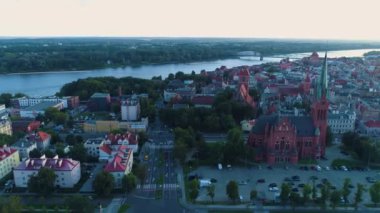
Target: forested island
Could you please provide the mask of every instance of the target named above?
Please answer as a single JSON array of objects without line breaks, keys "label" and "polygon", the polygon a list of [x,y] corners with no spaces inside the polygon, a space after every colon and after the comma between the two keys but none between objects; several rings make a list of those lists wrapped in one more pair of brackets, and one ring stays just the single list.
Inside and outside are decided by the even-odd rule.
[{"label": "forested island", "polygon": [[327,46],[326,41],[308,40],[239,39],[205,38],[99,38],[22,38],[6,39],[0,39],[0,73],[21,73],[26,72],[65,71],[95,69],[110,67],[137,66],[151,64],[180,63],[221,59],[238,57],[238,53],[244,51],[252,51],[260,53],[265,57],[271,55],[317,51],[332,50],[340,50],[374,48],[380,48],[380,43],[366,42],[352,42],[330,41]]}]

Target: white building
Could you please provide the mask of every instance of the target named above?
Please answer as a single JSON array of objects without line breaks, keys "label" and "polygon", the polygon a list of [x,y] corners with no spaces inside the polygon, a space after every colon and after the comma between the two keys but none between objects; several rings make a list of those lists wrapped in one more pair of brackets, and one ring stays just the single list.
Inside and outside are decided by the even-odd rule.
[{"label": "white building", "polygon": [[122,120],[133,121],[135,121],[139,119],[140,115],[140,106],[139,99],[136,97],[132,97],[125,100],[124,99],[121,103],[121,114]]},{"label": "white building", "polygon": [[26,138],[22,138],[12,145],[11,147],[17,149],[19,152],[20,158],[23,160],[29,158],[29,152],[37,148],[37,145],[35,141],[26,140],[28,139]]},{"label": "white building", "polygon": [[99,157],[99,148],[103,145],[104,141],[104,139],[102,138],[91,138],[93,139],[88,139],[84,144],[85,149],[86,149],[88,155],[94,157]]},{"label": "white building", "polygon": [[378,120],[371,120],[361,123],[359,129],[360,133],[366,135],[370,137],[379,137],[380,135],[380,121]]},{"label": "white building", "polygon": [[51,97],[27,97],[15,98],[11,100],[13,107],[20,108],[33,106],[40,103],[45,102],[58,103],[62,103],[63,108],[65,108],[65,109],[70,107],[71,103],[73,96],[63,97],[62,98],[54,96],[49,96]]},{"label": "white building", "polygon": [[81,173],[80,162],[67,158],[59,158],[56,156],[53,158],[46,158],[44,154],[41,158],[34,158],[28,159],[20,164],[20,165],[13,170],[14,178],[15,183],[16,187],[27,187],[28,182],[31,176],[37,175],[38,171],[43,167],[49,168],[53,170],[56,176],[55,185],[61,188],[72,188],[79,181],[81,177]]},{"label": "white building", "polygon": [[63,102],[57,102],[59,103],[53,102],[40,102],[40,103],[30,106],[22,108],[21,107],[19,111],[21,119],[22,118],[36,118],[38,114],[44,115],[46,109],[50,107],[57,108],[55,109],[61,110],[65,107],[63,107]]},{"label": "white building", "polygon": [[328,117],[328,125],[333,133],[336,134],[342,134],[349,131],[354,131],[355,129],[356,112],[352,111],[347,110],[343,112],[337,110],[333,110],[329,112]]},{"label": "white building", "polygon": [[11,172],[13,168],[17,167],[19,164],[20,163],[19,154],[18,150],[8,147],[5,145],[1,147],[0,148],[0,179],[2,178]]},{"label": "white building", "polygon": [[121,146],[116,150],[112,151],[109,156],[108,162],[104,169],[104,171],[108,172],[113,175],[113,176],[115,180],[115,187],[113,188],[121,188],[122,186],[122,179],[123,177],[131,172],[133,163],[133,151],[125,146]]}]

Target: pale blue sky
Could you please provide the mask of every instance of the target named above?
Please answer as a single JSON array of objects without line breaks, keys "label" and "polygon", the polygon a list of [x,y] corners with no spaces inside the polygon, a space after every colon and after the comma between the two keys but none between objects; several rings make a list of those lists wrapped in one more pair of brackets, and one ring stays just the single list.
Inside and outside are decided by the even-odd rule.
[{"label": "pale blue sky", "polygon": [[123,0],[0,0],[0,36],[150,36],[225,37],[261,37],[282,38],[357,39],[380,40],[379,13],[380,1],[375,0],[259,0]]}]

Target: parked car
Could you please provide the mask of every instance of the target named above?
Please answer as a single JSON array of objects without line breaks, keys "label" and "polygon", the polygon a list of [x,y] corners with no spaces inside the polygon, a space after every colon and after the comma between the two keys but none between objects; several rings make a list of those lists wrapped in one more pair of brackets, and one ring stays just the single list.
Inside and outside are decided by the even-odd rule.
[{"label": "parked car", "polygon": [[277,184],[275,183],[271,183],[270,182],[269,187],[277,187]]},{"label": "parked car", "polygon": [[239,182],[239,185],[247,185],[247,181],[242,180],[242,181]]},{"label": "parked car", "polygon": [[257,183],[265,183],[265,179],[263,178],[259,179],[258,178]]},{"label": "parked car", "polygon": [[213,183],[216,183],[217,181],[217,179],[213,178],[212,178],[209,180]]},{"label": "parked car", "polygon": [[279,192],[279,188],[277,187],[270,187],[267,189],[271,192]]},{"label": "parked car", "polygon": [[366,177],[366,180],[370,183],[374,183],[377,181],[372,177]]},{"label": "parked car", "polygon": [[293,176],[292,175],[292,180],[295,181],[300,181],[300,177],[297,175]]},{"label": "parked car", "polygon": [[339,167],[341,168],[340,169],[343,171],[348,171],[347,167],[343,165]]}]

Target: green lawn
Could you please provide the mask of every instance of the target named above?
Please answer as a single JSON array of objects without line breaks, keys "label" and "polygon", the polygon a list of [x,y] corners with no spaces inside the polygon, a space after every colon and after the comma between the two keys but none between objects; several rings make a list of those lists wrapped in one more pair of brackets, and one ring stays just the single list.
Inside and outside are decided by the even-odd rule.
[{"label": "green lawn", "polygon": [[124,205],[121,205],[118,211],[118,213],[123,213],[127,212],[127,211],[130,206],[126,204],[122,204]]}]

